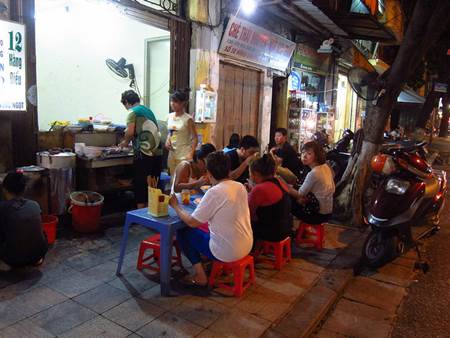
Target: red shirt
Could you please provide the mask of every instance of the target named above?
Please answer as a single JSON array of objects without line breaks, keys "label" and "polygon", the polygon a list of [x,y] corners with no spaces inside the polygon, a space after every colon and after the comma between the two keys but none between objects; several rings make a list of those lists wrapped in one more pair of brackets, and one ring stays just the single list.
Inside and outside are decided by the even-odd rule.
[{"label": "red shirt", "polygon": [[[265,181],[256,185],[251,191],[248,195],[248,200],[251,217],[252,220],[257,220],[256,211],[258,207],[263,206],[269,206],[278,202],[282,199],[283,193],[281,189],[274,183],[269,181]],[[287,187],[284,183],[277,179],[285,191],[289,191]]]}]

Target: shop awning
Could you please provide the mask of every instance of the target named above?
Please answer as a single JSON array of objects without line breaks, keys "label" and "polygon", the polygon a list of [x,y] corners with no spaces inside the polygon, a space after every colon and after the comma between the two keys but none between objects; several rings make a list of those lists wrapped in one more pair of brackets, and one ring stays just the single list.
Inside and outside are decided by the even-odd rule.
[{"label": "shop awning", "polygon": [[400,94],[397,99],[397,102],[402,103],[424,104],[425,100],[425,98],[419,95],[412,90],[410,89],[404,89]]},{"label": "shop awning", "polygon": [[350,39],[358,39],[385,42],[396,42],[396,38],[392,32],[377,21],[376,17],[368,14],[345,12],[333,12],[329,11],[327,14],[333,22],[346,31]]},{"label": "shop awning", "polygon": [[266,10],[266,12],[276,16],[291,24],[298,31],[313,35],[326,40],[330,35],[343,37],[347,37],[347,33],[337,25],[323,12],[309,0],[295,0],[291,1],[275,0],[262,0],[258,5]]}]

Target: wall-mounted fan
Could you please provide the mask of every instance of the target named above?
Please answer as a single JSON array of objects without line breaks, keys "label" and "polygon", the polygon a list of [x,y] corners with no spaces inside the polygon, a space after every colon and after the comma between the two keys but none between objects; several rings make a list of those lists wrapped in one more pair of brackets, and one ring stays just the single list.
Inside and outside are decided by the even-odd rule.
[{"label": "wall-mounted fan", "polygon": [[383,82],[380,78],[378,72],[370,72],[365,69],[358,67],[352,67],[348,73],[348,79],[350,84],[352,88],[356,93],[359,97],[367,101],[372,101],[378,98],[383,87]]},{"label": "wall-mounted fan", "polygon": [[110,70],[120,77],[124,78],[128,78],[131,80],[130,87],[135,89],[138,93],[139,95],[139,90],[137,86],[135,75],[135,72],[133,64],[127,64],[127,62],[125,58],[121,57],[118,61],[114,61],[113,59],[108,59],[106,60],[106,64]]}]

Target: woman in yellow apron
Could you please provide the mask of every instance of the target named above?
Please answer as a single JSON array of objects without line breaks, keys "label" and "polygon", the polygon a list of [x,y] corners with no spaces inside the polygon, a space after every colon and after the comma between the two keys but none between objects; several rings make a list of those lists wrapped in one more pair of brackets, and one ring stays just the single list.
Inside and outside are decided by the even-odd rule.
[{"label": "woman in yellow apron", "polygon": [[171,175],[173,175],[177,166],[181,161],[188,160],[188,161],[192,160],[198,142],[198,138],[194,121],[191,115],[187,114],[185,111],[187,103],[189,100],[189,90],[177,90],[171,95],[170,100],[171,109],[174,111],[169,114],[167,122],[168,134],[166,143],[166,147],[169,151],[168,160],[168,167]]}]

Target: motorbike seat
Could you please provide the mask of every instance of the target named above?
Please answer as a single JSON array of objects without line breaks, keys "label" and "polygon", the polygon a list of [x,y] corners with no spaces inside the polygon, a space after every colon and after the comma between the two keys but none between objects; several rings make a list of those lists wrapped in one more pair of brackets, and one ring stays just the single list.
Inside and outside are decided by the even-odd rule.
[{"label": "motorbike seat", "polygon": [[440,184],[439,180],[435,177],[433,175],[433,177],[425,179],[423,181],[425,184],[425,190],[424,197],[426,198],[430,198],[434,196],[438,193],[440,188]]}]

